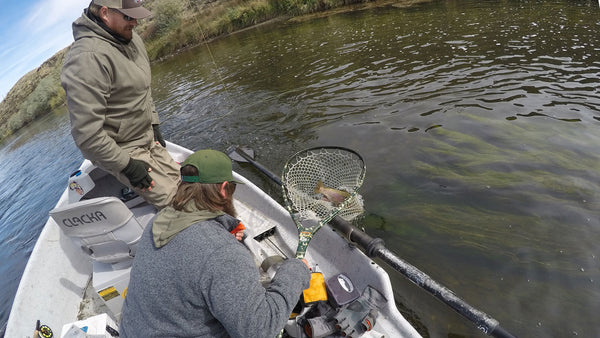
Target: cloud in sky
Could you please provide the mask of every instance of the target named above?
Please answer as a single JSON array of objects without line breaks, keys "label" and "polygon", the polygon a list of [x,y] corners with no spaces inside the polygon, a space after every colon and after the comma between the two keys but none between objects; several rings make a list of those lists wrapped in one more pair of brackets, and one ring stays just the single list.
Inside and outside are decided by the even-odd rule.
[{"label": "cloud in sky", "polygon": [[0,19],[3,23],[0,29],[0,79],[0,99],[3,99],[15,83],[28,72],[38,67],[57,52],[71,44],[73,40],[71,26],[72,22],[80,16],[83,9],[89,4],[89,0],[40,0],[33,2],[6,0],[0,0],[0,8],[3,8]]}]

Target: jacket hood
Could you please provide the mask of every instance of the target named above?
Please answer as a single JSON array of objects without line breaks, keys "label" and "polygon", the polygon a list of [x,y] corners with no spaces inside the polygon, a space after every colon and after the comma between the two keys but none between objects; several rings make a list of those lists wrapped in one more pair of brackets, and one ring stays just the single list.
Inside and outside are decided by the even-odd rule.
[{"label": "jacket hood", "polygon": [[116,46],[122,45],[127,42],[121,41],[114,35],[107,31],[108,27],[103,27],[97,22],[90,18],[88,14],[88,10],[85,8],[83,14],[77,19],[73,22],[72,27],[74,40],[76,41],[80,39],[93,37],[97,38],[99,37]]},{"label": "jacket hood", "polygon": [[154,243],[156,248],[159,248],[165,245],[175,237],[180,232],[186,229],[193,224],[208,220],[213,219],[226,214],[221,211],[215,212],[207,210],[201,210],[197,209],[194,202],[190,201],[181,211],[176,210],[171,206],[169,206],[160,211],[153,222],[152,229]]}]

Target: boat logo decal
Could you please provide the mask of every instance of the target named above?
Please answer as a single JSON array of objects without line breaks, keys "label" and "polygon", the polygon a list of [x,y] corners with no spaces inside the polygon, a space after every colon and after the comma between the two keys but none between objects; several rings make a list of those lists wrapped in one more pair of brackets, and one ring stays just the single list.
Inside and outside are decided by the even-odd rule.
[{"label": "boat logo decal", "polygon": [[95,211],[83,215],[66,218],[62,220],[63,225],[70,227],[75,227],[91,223],[100,222],[107,219],[107,218],[102,211]]},{"label": "boat logo decal", "polygon": [[71,190],[75,190],[79,195],[83,195],[84,193],[84,191],[80,184],[75,181],[74,181],[69,184],[69,189]]},{"label": "boat logo decal", "polygon": [[354,291],[354,287],[351,281],[346,275],[340,274],[337,278],[340,285],[346,292],[350,293]]}]

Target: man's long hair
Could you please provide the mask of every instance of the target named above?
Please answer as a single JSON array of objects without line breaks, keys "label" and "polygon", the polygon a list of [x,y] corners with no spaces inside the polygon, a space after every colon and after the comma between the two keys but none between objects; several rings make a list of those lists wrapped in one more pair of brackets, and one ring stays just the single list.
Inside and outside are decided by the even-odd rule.
[{"label": "man's long hair", "polygon": [[[235,210],[233,206],[233,194],[236,187],[236,183],[228,182],[225,188],[228,197],[224,198],[220,193],[220,189],[221,183],[207,184],[209,183],[191,183],[182,181],[178,187],[177,191],[172,201],[173,208],[180,211],[184,209],[185,205],[193,200],[198,210],[223,211],[235,217]],[[198,170],[193,166],[187,165],[181,168],[181,172],[182,176],[198,176]]]}]

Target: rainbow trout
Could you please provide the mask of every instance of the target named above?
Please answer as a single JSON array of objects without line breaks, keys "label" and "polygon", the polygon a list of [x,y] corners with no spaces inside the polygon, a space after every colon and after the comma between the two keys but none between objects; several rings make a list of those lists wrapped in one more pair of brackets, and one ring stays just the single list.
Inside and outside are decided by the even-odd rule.
[{"label": "rainbow trout", "polygon": [[343,202],[346,198],[350,197],[350,193],[346,191],[325,187],[322,181],[320,179],[315,188],[314,192],[319,193],[323,195],[323,199],[330,202],[336,206]]}]

